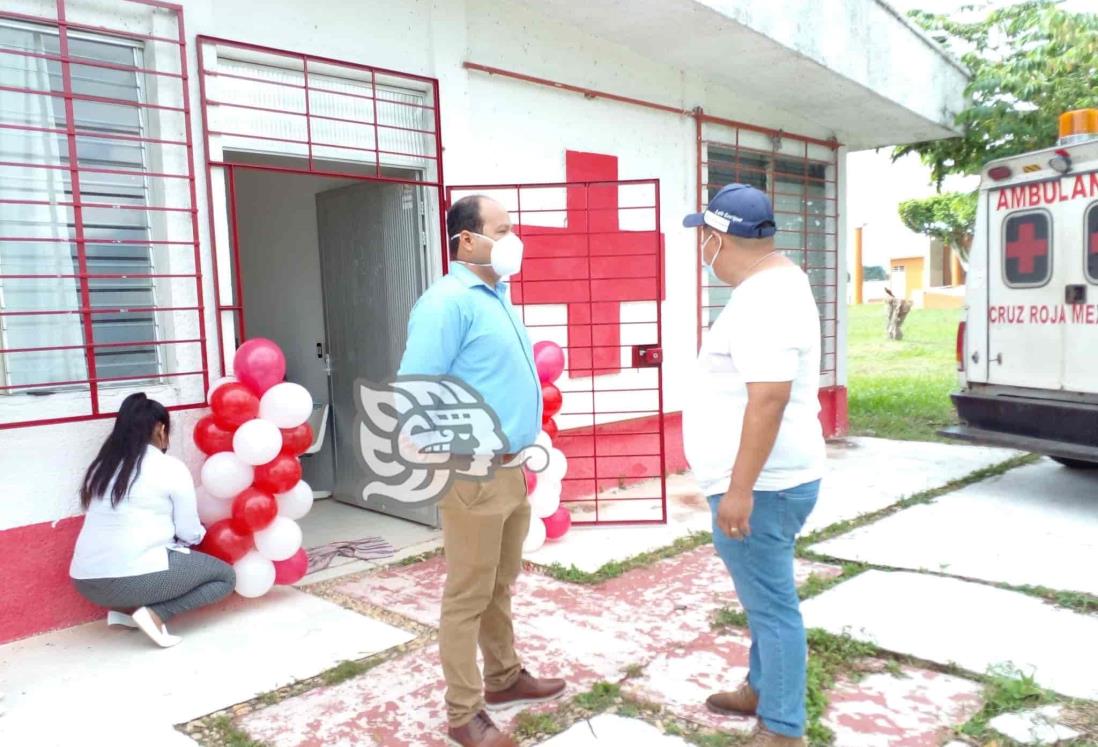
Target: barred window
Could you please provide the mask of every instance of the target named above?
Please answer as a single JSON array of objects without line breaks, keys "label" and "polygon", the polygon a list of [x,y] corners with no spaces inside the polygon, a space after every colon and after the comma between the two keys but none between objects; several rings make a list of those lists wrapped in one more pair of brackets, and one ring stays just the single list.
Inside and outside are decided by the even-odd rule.
[{"label": "barred window", "polygon": [[[754,131],[707,122],[704,126],[703,161],[699,166],[705,202],[709,200],[724,186],[730,183],[749,184],[767,193],[772,200],[777,226],[775,244],[787,257],[801,265],[808,275],[820,313],[823,338],[821,368],[824,385],[833,384],[836,364],[837,276],[838,265],[836,167],[832,148],[788,135],[779,141],[770,142],[767,137]],[[731,289],[716,279],[703,276],[700,320],[703,330],[708,329],[729,300]]]},{"label": "barred window", "polygon": [[[180,42],[162,34],[172,27],[176,11],[121,2],[106,19],[70,2],[67,23],[26,13],[0,13],[0,255],[0,426],[108,415],[134,389],[154,390],[167,405],[200,403],[205,376],[191,177]],[[101,30],[115,25],[127,27],[118,33]]]}]

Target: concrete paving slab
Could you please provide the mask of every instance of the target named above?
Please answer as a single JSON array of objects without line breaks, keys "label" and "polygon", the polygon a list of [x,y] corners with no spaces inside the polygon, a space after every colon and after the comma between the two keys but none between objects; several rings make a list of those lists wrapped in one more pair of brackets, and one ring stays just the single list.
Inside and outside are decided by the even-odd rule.
[{"label": "concrete paving slab", "polygon": [[974,681],[919,668],[903,667],[900,678],[885,672],[871,674],[858,681],[840,679],[829,694],[830,705],[822,720],[836,735],[835,744],[845,747],[936,747],[951,733],[951,729],[966,722],[983,707],[982,685]]},{"label": "concrete paving slab", "polygon": [[[723,606],[736,604],[730,578],[711,547],[704,547],[592,587],[563,582],[533,572],[520,575],[513,603],[517,645],[526,665],[538,676],[566,678],[571,695],[588,690],[598,681],[621,681],[630,665],[649,663],[673,646],[688,646],[700,636],[709,635],[711,613]],[[252,736],[276,747],[323,745],[372,745],[394,747],[442,745],[444,684],[435,644],[402,656],[344,684],[314,691],[248,716],[240,723]],[[443,558],[434,558],[411,566],[387,569],[335,586],[337,592],[362,599],[426,625],[437,626],[445,568]],[[518,707],[492,715],[501,726],[509,726],[523,709]],[[838,572],[835,568],[806,563],[799,566],[799,575]],[[554,710],[552,702],[538,709]]]},{"label": "concrete paving slab", "polygon": [[870,641],[885,649],[944,664],[954,663],[980,674],[997,665],[1009,663],[1034,676],[1037,682],[1050,690],[1073,697],[1098,700],[1098,648],[1092,644],[1098,637],[1098,616],[1080,614],[1055,607],[1033,597],[972,582],[906,572],[868,571],[802,604],[806,625],[839,634],[846,632],[859,639]]},{"label": "concrete paving slab", "polygon": [[[869,438],[852,438],[828,444],[828,466],[817,507],[806,524],[805,533],[885,508],[907,497],[945,484],[1018,455],[1010,450],[949,444],[893,441]],[[590,527],[576,527],[558,542],[547,542],[540,550],[524,556],[531,562],[543,565],[558,563],[592,573],[609,562],[622,560],[672,544],[676,539],[696,531],[711,531],[711,520],[708,505],[691,475],[672,475],[667,479],[668,519],[667,525]],[[642,484],[608,491],[608,497],[651,496],[653,484]],[[607,503],[606,515],[612,519],[616,510],[632,510],[627,503],[617,504]]]},{"label": "concrete paving slab", "polygon": [[[137,718],[139,729],[164,729],[230,706],[290,683],[316,675],[344,660],[361,658],[411,640],[411,634],[308,594],[284,586],[255,601],[236,597],[217,607],[179,618],[170,628],[185,641],[172,649],[158,649],[138,631],[108,629],[102,621],[0,646],[0,669],[6,672],[6,716],[0,719],[0,744],[43,744],[53,732],[83,725],[81,743],[95,736],[96,743],[114,736],[117,725]],[[64,719],[57,719],[58,703],[65,703]],[[144,743],[161,744],[163,739]]]},{"label": "concrete paving slab", "polygon": [[1020,454],[1011,450],[953,444],[897,441],[872,438],[852,438],[846,440],[829,443],[827,473],[822,483],[820,498],[804,529],[805,534],[885,508],[907,497],[941,486],[979,470],[1008,460]]},{"label": "concrete paving slab", "polygon": [[1066,743],[1078,738],[1082,734],[1060,722],[1063,708],[1059,705],[1052,705],[1041,708],[1017,713],[1003,714],[988,722],[991,729],[1019,743],[1026,745],[1046,745]]},{"label": "concrete paving slab", "polygon": [[577,723],[567,730],[541,743],[542,747],[582,747],[610,745],[620,746],[629,745],[636,747],[686,747],[689,743],[679,737],[665,734],[656,727],[641,720],[622,717],[614,714],[601,714],[589,720]]},{"label": "concrete paving slab", "polygon": [[[671,545],[677,539],[698,531],[711,531],[710,509],[690,475],[672,475],[667,478],[667,492],[668,514],[666,524],[594,527],[590,526],[576,526],[560,540],[547,542],[539,550],[523,555],[527,561],[546,566],[558,563],[566,567],[573,566],[585,572],[594,572],[607,563],[626,559]],[[638,485],[611,491],[616,497],[626,497],[632,493],[649,496],[658,486],[657,481],[647,481]],[[602,512],[602,519],[615,518],[615,504],[608,504]],[[661,513],[657,511],[647,518],[658,520]],[[637,518],[631,514],[620,517],[628,520]]]},{"label": "concrete paving slab", "polygon": [[932,504],[912,507],[880,521],[814,546],[813,550],[837,558],[899,568],[934,571],[957,576],[1018,585],[1033,585],[1098,595],[1098,473],[1071,470],[1046,459],[1038,464],[1019,468],[939,498]]}]

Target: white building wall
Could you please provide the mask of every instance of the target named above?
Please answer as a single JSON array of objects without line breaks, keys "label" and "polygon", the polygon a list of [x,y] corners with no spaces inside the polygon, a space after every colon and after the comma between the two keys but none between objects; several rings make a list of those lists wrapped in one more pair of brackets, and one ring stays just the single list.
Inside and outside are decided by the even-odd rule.
[{"label": "white building wall", "polygon": [[[478,0],[394,3],[388,0],[335,0],[304,5],[294,0],[271,0],[258,12],[254,3],[184,0],[198,212],[211,379],[219,375],[206,177],[195,36],[202,34],[436,77],[440,80],[446,183],[563,181],[565,149],[601,152],[619,157],[619,178],[658,178],[662,195],[662,228],[666,238],[667,301],[664,306],[665,409],[680,409],[685,372],[695,353],[696,306],[694,233],[681,228],[681,218],[695,203],[695,134],[693,118],[578,95],[467,71],[461,67],[466,59],[686,108],[701,106],[709,113],[816,137],[829,137],[829,133],[781,110],[764,107],[725,88],[666,65],[655,64],[644,55],[534,14],[523,6]],[[0,529],[58,519],[76,513],[75,491],[79,478],[111,427],[111,420],[0,431],[4,491],[0,505]],[[176,436],[171,449],[196,471],[202,457],[188,437],[199,412],[176,414]],[[224,213],[219,184],[214,198],[218,214]],[[226,235],[219,231],[219,252],[227,251]],[[846,378],[840,361],[839,383]],[[840,217],[845,217],[840,189]]]}]

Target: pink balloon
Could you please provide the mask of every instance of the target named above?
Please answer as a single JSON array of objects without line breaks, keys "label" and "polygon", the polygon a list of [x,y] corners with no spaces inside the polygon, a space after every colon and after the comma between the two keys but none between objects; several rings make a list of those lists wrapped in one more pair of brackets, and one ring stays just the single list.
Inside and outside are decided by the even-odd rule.
[{"label": "pink balloon", "polygon": [[287,559],[273,562],[276,572],[275,583],[279,585],[290,585],[299,581],[306,575],[308,567],[308,558],[305,548],[300,548],[294,555]]},{"label": "pink balloon", "polygon": [[570,513],[566,507],[560,507],[556,512],[547,518],[543,519],[546,527],[546,537],[550,540],[557,540],[564,536],[570,528],[572,522]]},{"label": "pink balloon", "polygon": [[255,338],[247,341],[236,352],[233,367],[235,376],[258,396],[262,395],[273,386],[284,381],[286,372],[286,361],[283,353],[277,344],[265,338]]},{"label": "pink balloon", "polygon": [[533,494],[536,489],[538,481],[537,474],[524,467],[523,467],[527,489],[527,495]]},{"label": "pink balloon", "polygon": [[540,341],[533,346],[535,366],[541,382],[545,384],[554,382],[563,373],[565,362],[564,352],[560,346],[554,342],[548,341]]}]

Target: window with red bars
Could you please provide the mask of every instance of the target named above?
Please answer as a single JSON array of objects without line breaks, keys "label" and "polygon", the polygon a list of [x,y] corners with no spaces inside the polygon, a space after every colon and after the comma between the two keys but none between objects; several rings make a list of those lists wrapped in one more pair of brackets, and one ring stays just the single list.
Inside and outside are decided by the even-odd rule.
[{"label": "window with red bars", "polygon": [[44,16],[41,2],[11,1],[0,14],[0,428],[111,416],[126,396],[140,389],[172,408],[202,405],[206,370],[181,11],[174,6],[131,0],[106,6],[75,0],[58,0]]},{"label": "window with red bars", "polygon": [[[775,238],[776,247],[800,265],[808,275],[820,313],[822,338],[821,385],[834,385],[836,368],[837,277],[838,270],[837,185],[837,144],[827,144],[787,134],[769,135],[753,129],[703,120],[698,165],[702,204],[706,202],[722,187],[730,183],[747,183],[767,193],[773,204],[778,228]],[[726,304],[731,292],[728,286],[703,272],[699,297],[699,324],[703,335]]]}]

